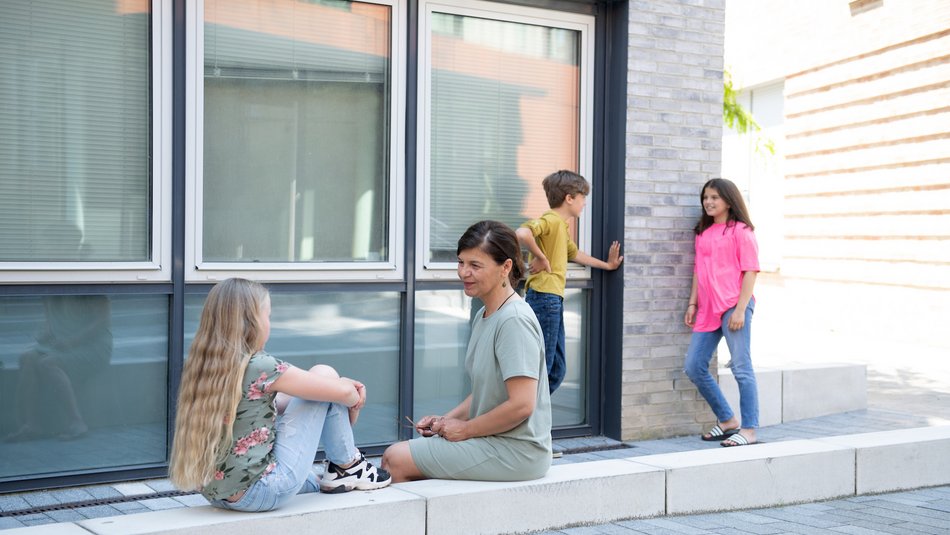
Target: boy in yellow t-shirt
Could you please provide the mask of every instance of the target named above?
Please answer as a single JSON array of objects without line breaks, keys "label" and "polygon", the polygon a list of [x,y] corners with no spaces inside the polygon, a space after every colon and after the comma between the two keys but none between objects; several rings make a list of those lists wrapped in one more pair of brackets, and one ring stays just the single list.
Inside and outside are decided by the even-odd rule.
[{"label": "boy in yellow t-shirt", "polygon": [[516,231],[520,243],[528,249],[531,254],[529,268],[530,274],[525,285],[526,291],[525,300],[535,312],[543,332],[550,393],[554,392],[564,379],[566,372],[565,347],[565,334],[563,318],[563,300],[566,284],[567,262],[572,261],[591,267],[608,270],[616,270],[623,262],[618,241],[612,241],[606,262],[579,251],[569,234],[568,221],[579,216],[583,210],[590,187],[585,178],[578,174],[567,170],[560,170],[546,177],[542,183],[550,208],[539,218],[527,221]]}]

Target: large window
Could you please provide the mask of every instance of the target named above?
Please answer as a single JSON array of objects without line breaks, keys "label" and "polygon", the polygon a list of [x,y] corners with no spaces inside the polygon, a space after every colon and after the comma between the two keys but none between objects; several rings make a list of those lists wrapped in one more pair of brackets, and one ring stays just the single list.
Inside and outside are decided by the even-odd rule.
[{"label": "large window", "polygon": [[[462,289],[416,292],[414,367],[414,388],[413,411],[415,418],[432,414],[443,414],[456,406],[471,392],[471,385],[464,364],[472,323],[482,304],[466,296]],[[587,424],[588,366],[587,292],[570,288],[565,294],[564,308],[567,372],[564,382],[552,397],[553,426],[575,426]]]},{"label": "large window", "polygon": [[4,2],[0,19],[0,279],[17,281],[84,280],[151,280],[168,278],[163,207],[167,205],[167,188],[162,185],[162,120],[154,120],[161,112],[165,75],[158,66],[163,53],[162,10],[151,14],[148,2],[23,0]]},{"label": "large window", "polygon": [[420,27],[420,92],[419,115],[419,164],[422,171],[419,217],[421,230],[419,276],[454,278],[455,242],[469,225],[481,219],[495,219],[516,227],[529,218],[539,217],[549,207],[540,183],[546,175],[559,169],[570,169],[589,175],[589,106],[593,17],[469,1],[423,3]]},{"label": "large window", "polygon": [[[367,385],[368,401],[354,430],[356,440],[360,445],[387,444],[396,440],[399,422],[397,415],[399,350],[400,336],[400,297],[398,292],[355,291],[339,292],[306,292],[286,290],[274,285],[271,289],[272,308],[270,337],[265,346],[265,351],[304,370],[321,363],[331,366],[343,376],[357,379]],[[205,294],[193,294],[186,298],[185,352],[189,348],[198,325]]]},{"label": "large window", "polygon": [[104,295],[100,294],[66,295],[35,297],[0,297],[0,407],[0,483],[44,476],[82,473],[98,469],[159,467],[167,460],[167,366],[168,298],[162,296]]},{"label": "large window", "polygon": [[202,63],[195,131],[199,149],[195,164],[192,248],[196,269],[191,278],[243,270],[256,272],[258,277],[277,279],[307,279],[322,270],[320,277],[362,278],[372,271],[398,277],[396,228],[399,150],[394,142],[399,120],[393,65],[397,55],[394,7],[388,4],[331,0],[246,0],[231,2],[206,0],[201,13],[203,24],[198,45]]}]

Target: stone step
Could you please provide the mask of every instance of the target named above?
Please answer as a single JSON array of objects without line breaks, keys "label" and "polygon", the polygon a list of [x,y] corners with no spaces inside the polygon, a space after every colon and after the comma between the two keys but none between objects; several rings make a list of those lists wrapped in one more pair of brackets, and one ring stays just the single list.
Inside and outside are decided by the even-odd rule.
[{"label": "stone step", "polygon": [[297,496],[279,510],[265,513],[237,513],[204,506],[94,519],[70,523],[6,530],[4,535],[35,535],[40,533],[113,535],[160,534],[249,534],[263,531],[293,533],[314,530],[326,535],[379,532],[389,535],[414,534],[490,534],[535,531],[670,514],[725,511],[756,507],[769,507],[888,491],[950,484],[950,425],[801,440],[793,440],[748,446],[651,455],[553,466],[546,477],[534,481],[509,483],[435,480],[397,484],[386,489],[333,496],[314,494]]},{"label": "stone step", "polygon": [[[765,427],[782,423],[839,413],[867,409],[867,391],[866,366],[861,364],[830,363],[793,365],[780,368],[755,368],[759,399],[759,427]],[[737,413],[739,408],[738,386],[730,368],[719,368],[719,383],[725,397]]]}]

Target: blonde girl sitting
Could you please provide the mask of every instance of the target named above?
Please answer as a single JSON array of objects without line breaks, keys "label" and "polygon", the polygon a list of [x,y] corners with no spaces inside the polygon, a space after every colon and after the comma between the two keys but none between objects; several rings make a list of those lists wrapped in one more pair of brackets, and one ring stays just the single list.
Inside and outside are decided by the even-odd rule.
[{"label": "blonde girl sitting", "polygon": [[[342,377],[330,366],[318,365],[305,372],[262,351],[270,333],[270,296],[261,284],[233,277],[216,285],[208,295],[183,372],[169,472],[171,481],[182,490],[198,490],[216,507],[250,512],[272,510],[296,494],[321,491],[331,493],[382,488],[392,482],[389,473],[370,464],[355,446],[352,428],[367,397],[363,383]],[[312,470],[313,460],[322,436],[327,459],[325,474],[319,481]]]}]

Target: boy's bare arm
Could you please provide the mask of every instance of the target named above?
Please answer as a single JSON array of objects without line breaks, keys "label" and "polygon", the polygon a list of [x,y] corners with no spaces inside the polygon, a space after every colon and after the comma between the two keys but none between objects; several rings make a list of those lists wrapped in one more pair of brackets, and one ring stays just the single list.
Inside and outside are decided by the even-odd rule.
[{"label": "boy's bare arm", "polygon": [[618,241],[613,241],[609,249],[607,261],[603,261],[597,258],[593,257],[582,251],[578,251],[573,261],[577,263],[595,268],[606,270],[615,270],[623,263],[623,257],[620,253],[620,245]]}]

